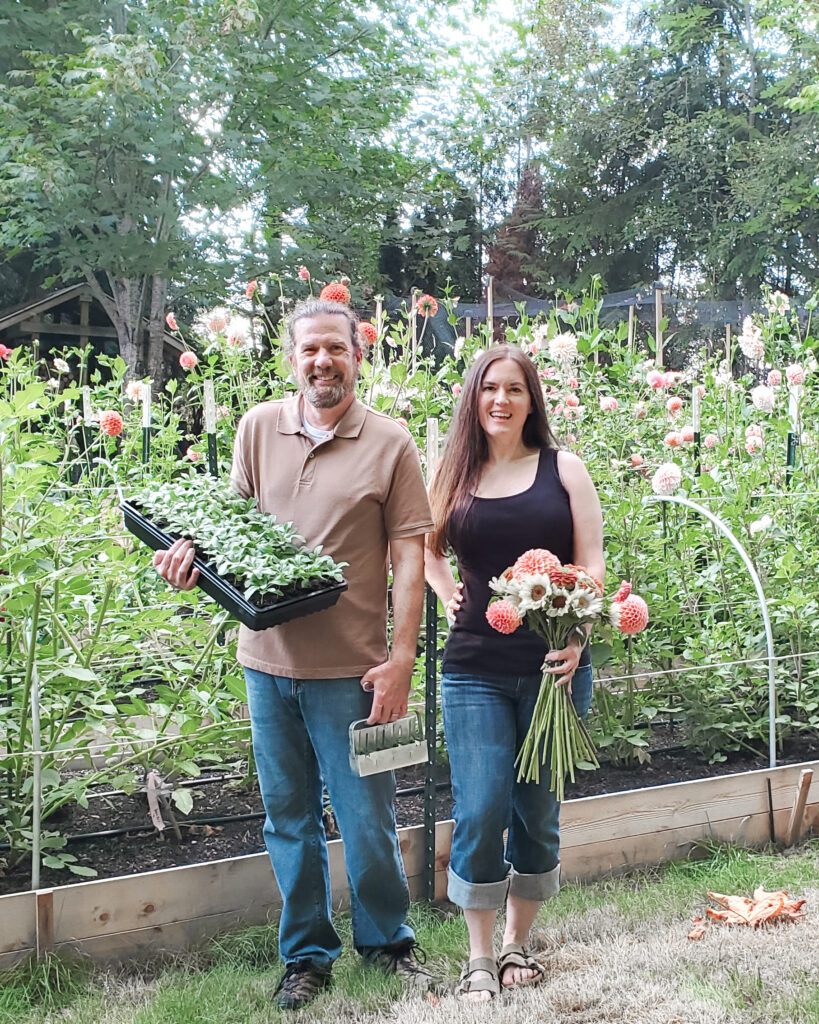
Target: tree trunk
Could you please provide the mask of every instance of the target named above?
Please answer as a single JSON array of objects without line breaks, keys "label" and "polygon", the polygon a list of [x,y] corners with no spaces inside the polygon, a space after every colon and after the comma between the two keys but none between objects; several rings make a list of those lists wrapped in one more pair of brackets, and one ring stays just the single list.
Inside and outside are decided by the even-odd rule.
[{"label": "tree trunk", "polygon": [[120,347],[120,354],[129,367],[128,377],[140,379],[148,373],[142,322],[142,300],[144,281],[140,279],[118,278],[113,281],[117,316],[115,321]]},{"label": "tree trunk", "polygon": [[156,392],[163,389],[166,381],[166,375],[164,357],[164,318],[167,293],[167,280],[158,275],[154,275],[151,284],[151,296],[148,329],[147,358],[147,373],[153,382],[153,386]]}]

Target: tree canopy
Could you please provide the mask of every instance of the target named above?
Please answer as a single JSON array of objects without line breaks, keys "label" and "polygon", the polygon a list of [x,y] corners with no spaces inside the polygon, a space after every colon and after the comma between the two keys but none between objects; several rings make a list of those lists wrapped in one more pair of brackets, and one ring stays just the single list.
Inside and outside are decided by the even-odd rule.
[{"label": "tree canopy", "polygon": [[[788,0],[642,0],[628,23],[598,0],[520,0],[518,20],[500,25],[491,1],[464,6],[451,0],[331,0],[318,9],[293,0],[107,0],[0,0],[0,286],[3,306],[46,282],[85,280],[108,311],[133,374],[162,377],[161,336],[167,303],[215,301],[230,283],[291,273],[304,262],[315,276],[345,274],[376,289],[441,291],[449,278],[454,295],[477,299],[487,270],[512,289],[544,296],[558,287],[576,291],[599,275],[611,291],[660,278],[722,299],[756,294],[765,284],[795,293],[811,288],[819,265],[819,34],[814,9]],[[470,35],[473,18],[483,15],[484,36]]]}]

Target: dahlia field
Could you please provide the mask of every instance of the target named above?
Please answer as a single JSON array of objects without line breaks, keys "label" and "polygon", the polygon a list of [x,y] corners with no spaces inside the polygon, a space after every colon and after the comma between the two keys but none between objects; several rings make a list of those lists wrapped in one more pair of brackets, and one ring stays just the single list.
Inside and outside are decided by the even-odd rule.
[{"label": "dahlia field", "polygon": [[[235,657],[235,628],[222,610],[200,592],[174,593],[153,572],[149,551],[124,530],[118,502],[147,483],[210,470],[226,477],[236,423],[252,404],[293,390],[277,327],[267,319],[256,286],[186,325],[169,313],[168,325],[184,342],[177,375],[161,390],[129,377],[122,359],[98,357],[89,374],[83,351],[67,350],[40,358],[22,349],[0,351],[0,568],[0,838],[12,863],[31,846],[35,749],[45,816],[71,800],[84,800],[100,786],[129,791],[142,786],[148,770],[159,771],[178,810],[188,812],[194,800],[188,781],[209,766],[248,774],[247,723],[239,716],[245,688]],[[810,308],[797,312],[776,292],[725,341],[678,345],[665,338],[665,366],[654,362],[655,338],[640,336],[630,345],[625,326],[602,327],[596,298],[563,296],[547,320],[494,324],[494,336],[525,348],[538,369],[552,424],[562,444],[584,458],[604,504],[609,597],[627,579],[650,606],[650,625],[636,637],[599,625],[592,637],[598,684],[589,728],[602,759],[636,764],[648,759],[659,728],[704,761],[723,760],[736,750],[765,750],[768,737],[768,665],[760,607],[748,572],[737,553],[701,514],[657,498],[684,495],[717,515],[743,544],[762,581],[774,630],[777,746],[816,737],[819,724],[819,548],[815,510],[819,489],[819,386]],[[389,321],[377,309],[360,330],[369,350],[358,387],[361,400],[406,424],[429,470],[445,435],[465,370],[489,343],[486,325],[432,357],[433,319],[457,323],[453,299],[427,296]],[[44,822],[47,863],[81,873],[54,825]],[[414,687],[423,694],[423,658],[419,658]],[[334,282],[336,298],[350,298],[346,285]],[[439,617],[439,645],[447,626]]]}]

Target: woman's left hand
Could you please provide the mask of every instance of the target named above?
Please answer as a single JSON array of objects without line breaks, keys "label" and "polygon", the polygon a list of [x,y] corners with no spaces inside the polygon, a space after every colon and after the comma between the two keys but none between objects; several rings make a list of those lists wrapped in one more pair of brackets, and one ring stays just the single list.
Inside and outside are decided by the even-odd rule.
[{"label": "woman's left hand", "polygon": [[579,663],[583,648],[579,639],[572,639],[566,647],[559,651],[551,650],[546,655],[542,667],[542,671],[559,676],[555,682],[555,686],[569,685],[569,693],[571,693],[571,681]]}]

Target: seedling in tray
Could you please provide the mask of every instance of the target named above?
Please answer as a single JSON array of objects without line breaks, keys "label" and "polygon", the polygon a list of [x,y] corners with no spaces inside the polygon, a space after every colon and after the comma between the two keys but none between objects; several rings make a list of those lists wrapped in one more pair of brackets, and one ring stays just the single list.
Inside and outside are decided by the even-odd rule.
[{"label": "seedling in tray", "polygon": [[321,553],[320,547],[309,551],[291,523],[282,524],[257,509],[255,499],[241,497],[227,485],[205,475],[193,474],[173,482],[149,484],[122,506],[126,527],[155,550],[166,548],[180,535],[194,540],[200,587],[251,629],[262,629],[333,605],[347,585],[341,573],[344,565]]}]

